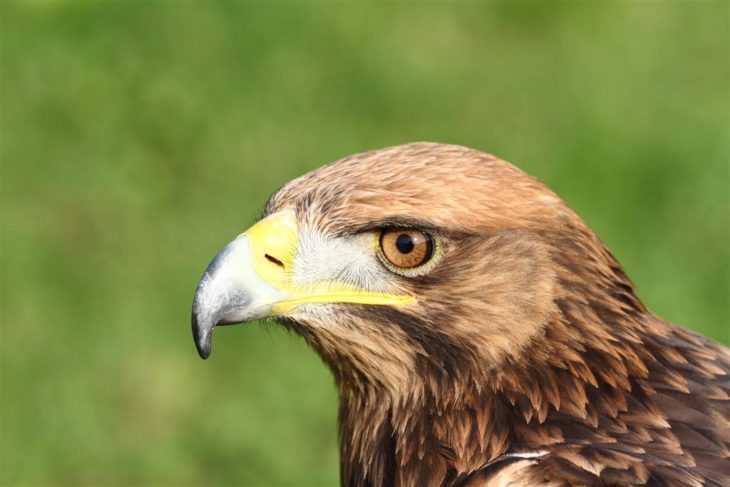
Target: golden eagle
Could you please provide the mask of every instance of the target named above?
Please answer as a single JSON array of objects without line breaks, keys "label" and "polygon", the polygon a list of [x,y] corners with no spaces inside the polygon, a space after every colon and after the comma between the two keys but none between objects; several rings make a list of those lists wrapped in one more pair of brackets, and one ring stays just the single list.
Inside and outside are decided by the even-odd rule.
[{"label": "golden eagle", "polygon": [[223,249],[204,272],[194,298],[191,326],[200,356],[209,356],[214,326],[268,318],[299,333],[315,350],[334,373],[340,401],[341,483],[350,486],[730,486],[730,350],[653,315],[636,296],[633,284],[601,240],[563,201],[540,182],[498,158],[465,147],[428,143],[414,143],[349,156],[289,182],[269,199],[261,220]]}]

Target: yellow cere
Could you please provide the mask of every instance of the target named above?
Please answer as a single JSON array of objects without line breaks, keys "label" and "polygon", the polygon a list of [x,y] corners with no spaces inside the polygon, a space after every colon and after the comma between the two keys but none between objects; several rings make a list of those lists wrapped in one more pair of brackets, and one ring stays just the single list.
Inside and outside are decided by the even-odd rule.
[{"label": "yellow cere", "polygon": [[[252,263],[257,275],[283,293],[283,297],[274,304],[272,311],[274,315],[287,313],[300,304],[345,303],[375,305],[402,305],[415,302],[416,298],[412,296],[373,292],[336,281],[329,281],[297,285],[292,284],[292,271],[298,245],[298,229],[295,212],[287,210],[272,215],[258,222],[246,231],[252,254]],[[281,262],[283,266],[274,263],[265,256],[270,256]]]},{"label": "yellow cere", "polygon": [[[251,249],[254,268],[259,277],[276,288],[283,291],[289,287],[291,280],[294,258],[296,254],[298,241],[298,233],[296,217],[294,212],[290,210],[273,214],[255,224],[246,231]],[[266,254],[282,262],[283,267],[277,265],[268,260]]]}]

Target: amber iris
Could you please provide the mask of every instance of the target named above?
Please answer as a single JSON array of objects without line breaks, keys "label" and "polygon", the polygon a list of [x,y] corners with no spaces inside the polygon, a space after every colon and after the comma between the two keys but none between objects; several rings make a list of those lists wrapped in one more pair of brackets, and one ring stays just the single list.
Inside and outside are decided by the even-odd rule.
[{"label": "amber iris", "polygon": [[433,253],[433,241],[431,237],[421,230],[409,229],[387,229],[382,231],[380,239],[380,245],[384,256],[391,264],[397,267],[407,269],[417,267],[427,262],[431,257]]}]

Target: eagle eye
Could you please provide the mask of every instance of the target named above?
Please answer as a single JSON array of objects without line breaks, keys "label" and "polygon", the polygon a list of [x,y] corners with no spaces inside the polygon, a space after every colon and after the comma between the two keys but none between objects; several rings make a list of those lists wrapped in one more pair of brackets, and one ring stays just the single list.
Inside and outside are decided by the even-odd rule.
[{"label": "eagle eye", "polygon": [[412,269],[421,266],[430,260],[433,255],[434,249],[434,243],[432,237],[428,234],[420,230],[414,229],[401,229],[396,228],[382,230],[379,241],[380,250],[386,262],[397,269]]}]

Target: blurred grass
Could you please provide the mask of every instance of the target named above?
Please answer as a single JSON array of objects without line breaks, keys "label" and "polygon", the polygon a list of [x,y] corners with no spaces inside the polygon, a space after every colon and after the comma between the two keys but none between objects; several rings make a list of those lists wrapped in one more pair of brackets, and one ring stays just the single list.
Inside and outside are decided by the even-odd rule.
[{"label": "blurred grass", "polygon": [[213,360],[200,362],[194,350],[188,326],[191,295],[203,269],[216,250],[253,221],[269,194],[290,178],[348,153],[420,139],[458,143],[496,153],[546,181],[598,231],[637,283],[642,299],[658,314],[730,344],[730,271],[729,8],[727,2],[372,4],[308,3],[7,1],[0,4],[0,135],[2,242],[0,485],[337,485],[336,398],[328,372],[302,342],[278,330],[251,326],[219,330]]}]

